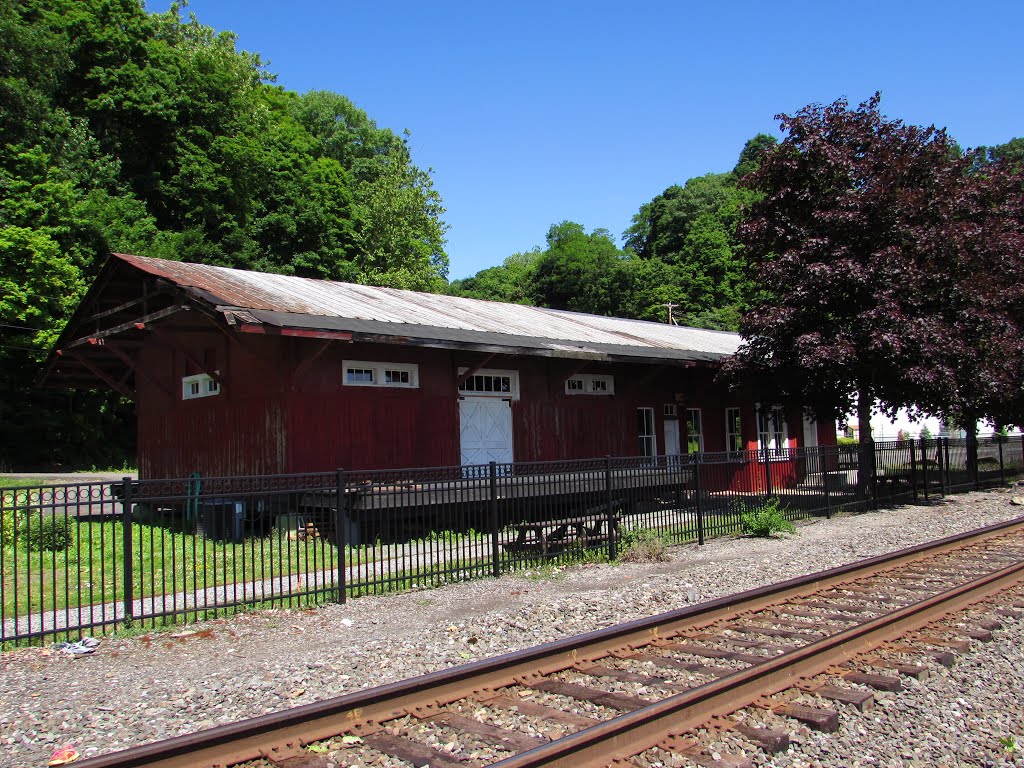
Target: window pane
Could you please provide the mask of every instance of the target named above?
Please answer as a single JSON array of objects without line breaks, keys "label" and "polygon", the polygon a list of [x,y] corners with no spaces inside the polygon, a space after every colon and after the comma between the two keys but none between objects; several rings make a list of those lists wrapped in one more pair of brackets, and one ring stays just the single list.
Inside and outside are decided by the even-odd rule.
[{"label": "window pane", "polygon": [[348,383],[373,383],[373,369],[361,369],[349,368],[346,374]]}]

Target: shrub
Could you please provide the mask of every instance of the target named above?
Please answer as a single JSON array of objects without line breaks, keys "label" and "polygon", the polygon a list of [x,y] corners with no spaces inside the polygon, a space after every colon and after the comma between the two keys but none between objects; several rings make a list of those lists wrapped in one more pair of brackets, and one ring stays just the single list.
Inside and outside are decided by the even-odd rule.
[{"label": "shrub", "polygon": [[19,533],[27,543],[28,548],[32,551],[45,551],[58,552],[67,550],[71,544],[72,538],[69,520],[65,517],[32,515],[25,518],[21,525]]},{"label": "shrub", "polygon": [[779,502],[776,498],[770,500],[763,505],[743,513],[741,517],[742,532],[746,535],[761,537],[768,537],[778,533],[795,533],[795,527],[785,516],[783,510],[779,508]]},{"label": "shrub", "polygon": [[23,510],[13,509],[4,509],[0,515],[0,541],[3,547],[12,547],[14,543],[15,535],[20,528],[23,522]]},{"label": "shrub", "polygon": [[841,447],[845,446],[850,447],[858,446],[859,442],[857,438],[851,437],[837,437],[837,445]]},{"label": "shrub", "polygon": [[624,532],[622,536],[620,561],[638,563],[645,562],[664,562],[669,560],[665,539],[656,531],[649,529],[635,529]]}]

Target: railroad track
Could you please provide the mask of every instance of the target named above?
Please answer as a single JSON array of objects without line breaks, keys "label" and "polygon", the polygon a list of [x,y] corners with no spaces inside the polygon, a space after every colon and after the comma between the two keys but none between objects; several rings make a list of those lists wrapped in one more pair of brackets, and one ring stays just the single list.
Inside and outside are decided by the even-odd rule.
[{"label": "railroad track", "polygon": [[506,768],[624,764],[650,765],[662,752],[681,753],[700,766],[743,765],[725,755],[709,753],[698,734],[731,731],[736,738],[774,752],[789,746],[785,724],[796,720],[824,731],[838,727],[837,703],[864,708],[872,703],[872,689],[899,691],[902,675],[925,677],[930,664],[952,665],[953,653],[967,651],[971,640],[987,641],[1001,621],[1024,618],[1024,518],[887,555],[580,636],[293,709],[82,761],[82,768],[114,766],[276,766],[280,768],[318,768],[337,765],[427,765],[443,768],[494,764]]}]

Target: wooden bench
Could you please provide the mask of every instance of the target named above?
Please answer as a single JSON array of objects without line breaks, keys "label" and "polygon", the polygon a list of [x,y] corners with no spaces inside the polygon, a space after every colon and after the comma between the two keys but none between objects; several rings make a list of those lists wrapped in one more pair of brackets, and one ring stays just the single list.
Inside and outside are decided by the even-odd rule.
[{"label": "wooden bench", "polygon": [[516,534],[516,539],[512,542],[505,544],[505,549],[510,552],[523,553],[532,553],[544,555],[562,551],[573,545],[590,546],[607,542],[612,538],[618,539],[619,533],[618,526],[619,520],[618,513],[610,518],[611,526],[609,531],[609,515],[605,514],[586,514],[579,516],[560,519],[517,523],[512,527]]}]

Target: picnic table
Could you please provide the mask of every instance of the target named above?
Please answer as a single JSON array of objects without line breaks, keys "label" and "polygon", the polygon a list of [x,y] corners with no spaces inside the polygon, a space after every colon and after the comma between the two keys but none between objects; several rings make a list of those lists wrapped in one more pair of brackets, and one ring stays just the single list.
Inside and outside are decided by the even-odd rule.
[{"label": "picnic table", "polygon": [[512,527],[516,534],[515,540],[505,545],[507,551],[519,553],[537,553],[544,555],[563,550],[572,545],[590,546],[606,542],[619,536],[619,518],[618,513],[610,517],[605,513],[599,514],[588,514],[560,519],[535,521],[517,523]]}]

